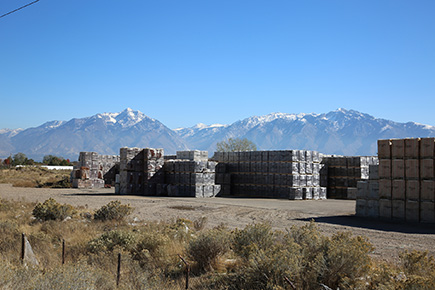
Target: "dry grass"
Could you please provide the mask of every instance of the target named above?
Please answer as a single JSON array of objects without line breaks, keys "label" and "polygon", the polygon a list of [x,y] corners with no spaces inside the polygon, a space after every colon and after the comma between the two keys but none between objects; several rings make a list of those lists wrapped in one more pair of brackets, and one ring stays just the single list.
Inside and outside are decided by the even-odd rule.
[{"label": "dry grass", "polygon": [[[59,220],[39,221],[33,218],[32,211],[37,204],[20,202],[11,202],[0,200],[0,289],[116,289],[117,254],[122,253],[122,268],[120,289],[184,289],[184,265],[177,254],[183,256],[191,265],[190,289],[290,289],[283,277],[289,278],[298,289],[319,289],[322,282],[334,289],[419,289],[435,289],[435,263],[433,258],[422,252],[403,252],[399,265],[394,265],[372,260],[369,253],[373,248],[365,238],[353,236],[349,233],[339,233],[330,237],[322,235],[314,223],[290,229],[286,232],[272,231],[269,225],[261,224],[249,225],[243,229],[232,231],[222,227],[206,230],[189,220],[181,219],[168,223],[121,220],[96,221],[85,208],[76,208],[77,213],[71,220]],[[22,266],[19,257],[21,243],[20,238],[24,231],[41,266],[35,268]],[[66,265],[61,265],[62,240],[66,241]]]},{"label": "dry grass", "polygon": [[69,181],[71,170],[49,170],[45,168],[41,167],[17,167],[19,168],[5,169],[0,169],[0,183],[7,183],[11,184],[15,187],[70,187]]}]

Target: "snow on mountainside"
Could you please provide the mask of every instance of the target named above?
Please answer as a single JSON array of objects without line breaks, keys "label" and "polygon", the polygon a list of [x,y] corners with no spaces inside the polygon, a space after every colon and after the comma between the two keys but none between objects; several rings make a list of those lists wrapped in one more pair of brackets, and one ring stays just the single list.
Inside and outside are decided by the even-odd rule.
[{"label": "snow on mountainside", "polygon": [[174,153],[178,150],[185,150],[187,147],[182,139],[173,131],[165,126],[160,122],[147,116],[139,111],[134,111],[129,108],[119,113],[107,113],[99,114],[89,117],[77,119],[72,119],[68,121],[58,121],[48,122],[36,128],[29,128],[10,138],[10,143],[15,152],[23,152],[31,158],[40,159],[45,155],[50,154],[57,155],[76,160],[80,151],[95,151],[101,154],[119,154],[119,149],[124,146],[133,147],[153,147],[164,148],[167,153]]},{"label": "snow on mountainside", "polygon": [[198,126],[181,129],[176,130],[187,142],[189,147],[203,150],[214,151],[217,142],[233,137],[247,138],[256,143],[259,149],[267,150],[276,149],[308,149],[315,150],[328,154],[361,155],[375,155],[377,151],[377,139],[389,138],[422,137],[435,136],[435,127],[412,122],[404,123],[399,123],[383,119],[379,119],[367,114],[352,110],[341,109],[324,114],[318,114],[312,113],[308,114],[302,113],[298,114],[274,113],[263,116],[254,116],[223,127],[218,130],[211,131],[207,126]]},{"label": "snow on mountainside", "polygon": [[207,125],[201,123],[189,128],[170,129],[157,120],[151,118],[140,112],[129,108],[119,113],[104,113],[84,118],[72,119],[68,121],[52,121],[35,128],[12,130],[4,129],[0,130],[0,157],[5,157],[18,152],[23,152],[30,158],[39,159],[48,154],[57,155],[76,160],[80,151],[95,151],[101,154],[119,154],[119,148],[126,146],[131,147],[153,147],[164,148],[167,155],[179,150],[196,149],[214,152],[217,142],[233,137],[247,138],[255,143],[260,150],[299,149],[316,150],[326,154],[361,155],[376,155],[378,139],[416,137],[435,137],[435,127],[412,122],[400,123],[374,117],[367,114],[352,110],[340,109],[325,114],[305,113],[296,114],[278,113],[251,117],[226,125],[219,124]]},{"label": "snow on mountainside", "polygon": [[6,129],[0,129],[0,135],[3,135],[8,137],[12,137],[16,135],[22,131],[24,130],[20,128],[19,129],[15,129],[11,130],[12,129],[8,129],[4,128]]}]

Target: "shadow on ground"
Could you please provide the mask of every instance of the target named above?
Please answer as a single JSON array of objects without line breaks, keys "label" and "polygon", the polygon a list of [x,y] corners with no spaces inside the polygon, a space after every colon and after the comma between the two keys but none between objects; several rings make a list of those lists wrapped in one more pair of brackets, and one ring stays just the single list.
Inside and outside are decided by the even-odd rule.
[{"label": "shadow on ground", "polygon": [[411,234],[435,234],[435,225],[433,224],[412,223],[400,221],[382,221],[378,219],[358,217],[354,215],[347,215],[343,216],[333,216],[317,217],[298,219],[296,220],[305,221],[309,221],[313,220],[317,223],[322,223],[345,226],[358,228],[362,228],[375,230],[389,232],[397,232]]}]

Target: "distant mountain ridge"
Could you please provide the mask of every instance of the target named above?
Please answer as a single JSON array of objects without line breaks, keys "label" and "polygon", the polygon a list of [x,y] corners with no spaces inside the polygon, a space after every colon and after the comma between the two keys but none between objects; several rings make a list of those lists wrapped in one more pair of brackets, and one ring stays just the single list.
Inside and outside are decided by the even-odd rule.
[{"label": "distant mountain ridge", "polygon": [[[156,120],[148,117],[142,113],[129,108],[119,113],[107,113],[99,114],[89,117],[77,119],[72,119],[69,121],[56,121],[48,122],[38,127],[23,130],[14,136],[7,138],[4,143],[6,149],[0,150],[0,154],[6,151],[7,157],[12,152],[24,152],[28,157],[40,160],[45,155],[51,154],[76,160],[80,151],[94,151],[104,154],[119,154],[119,148],[126,146],[131,147],[155,147],[164,148],[169,152],[175,152],[178,150],[186,150],[187,148],[184,142],[175,132]],[[13,151],[7,152],[8,146]],[[0,143],[0,148],[3,148],[3,143]]]},{"label": "distant mountain ridge", "polygon": [[40,160],[45,155],[52,154],[76,160],[80,151],[95,151],[101,154],[119,154],[119,148],[126,146],[131,147],[155,147],[164,148],[167,154],[172,154],[179,150],[196,149],[214,152],[217,142],[233,137],[247,138],[257,144],[259,150],[298,149],[316,150],[326,154],[359,155],[377,155],[377,139],[415,137],[435,137],[435,126],[419,124],[414,122],[402,123],[376,118],[370,115],[352,110],[340,109],[323,114],[305,113],[296,114],[274,113],[262,116],[253,116],[228,125],[217,124],[207,125],[201,123],[189,128],[170,129],[160,122],[147,116],[141,112],[129,108],[119,113],[102,113],[89,117],[64,121],[51,121],[35,128],[11,130],[0,129],[0,156],[5,157],[23,151],[28,157]]},{"label": "distant mountain ridge", "polygon": [[177,130],[181,137],[185,139],[189,147],[194,147],[201,150],[213,151],[217,142],[233,137],[247,138],[257,144],[258,148],[265,150],[282,149],[299,149],[316,150],[326,154],[359,155],[377,155],[377,139],[415,137],[430,137],[435,136],[435,126],[424,125],[413,122],[401,123],[378,118],[353,110],[341,109],[324,114],[304,113],[297,114],[273,113],[263,116],[253,116],[229,125],[218,127],[197,126]]}]

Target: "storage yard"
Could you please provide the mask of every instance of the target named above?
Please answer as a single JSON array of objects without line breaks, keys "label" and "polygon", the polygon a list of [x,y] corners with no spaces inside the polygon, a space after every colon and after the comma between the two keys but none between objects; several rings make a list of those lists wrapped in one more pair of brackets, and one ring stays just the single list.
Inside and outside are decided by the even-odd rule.
[{"label": "storage yard", "polygon": [[207,216],[207,227],[212,227],[223,224],[233,228],[243,228],[246,224],[269,222],[276,229],[284,230],[294,225],[301,225],[314,218],[324,234],[331,234],[341,231],[350,231],[355,235],[363,235],[369,238],[376,248],[372,255],[383,259],[396,260],[399,252],[403,250],[414,250],[429,251],[430,254],[435,255],[435,230],[433,225],[419,224],[407,224],[391,222],[385,222],[374,219],[355,217],[355,200],[288,200],[237,198],[199,198],[151,197],[128,195],[113,195],[114,189],[51,189],[19,188],[4,184],[0,184],[0,198],[12,200],[43,201],[51,197],[59,202],[79,206],[87,206],[90,212],[106,204],[112,200],[119,200],[123,203],[130,203],[135,209],[131,219],[165,221],[181,218],[195,220]]},{"label": "storage yard", "polygon": [[302,150],[251,151],[239,152],[216,152],[210,159],[207,151],[178,151],[175,156],[164,156],[164,149],[144,148],[120,148],[120,157],[99,155],[94,152],[81,152],[78,165],[74,169],[71,175],[73,187],[80,188],[99,188],[109,185],[115,185],[115,193],[152,196],[187,197],[237,197],[276,198],[294,200],[320,200],[328,198],[349,199],[356,199],[356,216],[390,220],[426,223],[435,223],[435,138],[407,138],[405,139],[378,140],[378,156],[328,156],[316,151]]}]

